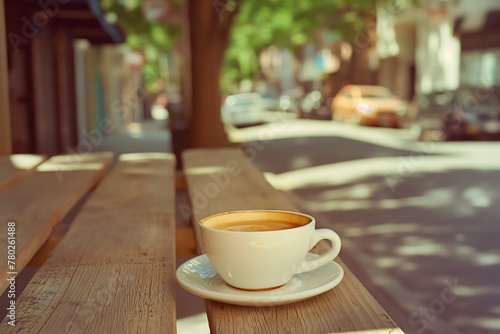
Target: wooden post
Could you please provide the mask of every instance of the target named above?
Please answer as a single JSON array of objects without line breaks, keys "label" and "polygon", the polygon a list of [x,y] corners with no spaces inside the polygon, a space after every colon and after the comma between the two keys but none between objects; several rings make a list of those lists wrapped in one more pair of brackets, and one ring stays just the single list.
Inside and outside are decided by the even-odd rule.
[{"label": "wooden post", "polygon": [[56,55],[57,59],[56,63],[57,83],[57,101],[58,107],[59,123],[60,149],[66,153],[69,147],[76,145],[77,141],[76,110],[75,79],[73,41],[68,31],[58,28],[56,32],[58,43],[56,43]]},{"label": "wooden post", "polygon": [[0,155],[7,155],[12,153],[11,132],[10,112],[9,101],[8,76],[7,54],[8,50],[6,35],[6,20],[4,6],[4,0],[0,0]]},{"label": "wooden post", "polygon": [[40,30],[36,37],[31,40],[31,56],[33,84],[34,92],[33,99],[34,107],[35,139],[36,153],[45,154],[51,156],[60,152],[59,141],[56,93],[57,87],[55,45],[62,42],[61,40],[53,40],[52,36],[54,29],[53,25],[49,24]]}]

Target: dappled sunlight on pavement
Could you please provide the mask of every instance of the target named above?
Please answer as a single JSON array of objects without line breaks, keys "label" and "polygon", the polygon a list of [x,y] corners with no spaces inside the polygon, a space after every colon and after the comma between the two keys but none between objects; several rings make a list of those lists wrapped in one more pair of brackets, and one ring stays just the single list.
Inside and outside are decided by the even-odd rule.
[{"label": "dappled sunlight on pavement", "polygon": [[466,142],[462,143],[414,142],[405,130],[366,128],[328,122],[304,121],[302,130],[300,121],[286,122],[279,132],[259,136],[270,124],[245,130],[244,136],[251,140],[245,144],[246,151],[252,153],[254,162],[276,188],[284,190],[301,209],[317,218],[318,225],[335,229],[345,242],[341,256],[402,328],[408,332],[435,333],[494,333],[499,329],[500,291],[499,287],[500,267],[500,209],[500,144],[493,142]]},{"label": "dappled sunlight on pavement", "polygon": [[[277,112],[272,123],[240,129],[231,128],[228,134],[231,141],[238,142],[246,142],[255,140],[284,139],[299,139],[305,137],[313,137],[336,136],[354,140],[360,140],[387,147],[405,149],[408,145],[408,141],[414,139],[416,135],[409,131],[403,131],[396,129],[383,128],[382,132],[380,128],[359,127],[353,124],[337,123],[328,121],[298,120],[286,116],[282,116]],[[394,133],[399,135],[400,140],[394,140]]]}]

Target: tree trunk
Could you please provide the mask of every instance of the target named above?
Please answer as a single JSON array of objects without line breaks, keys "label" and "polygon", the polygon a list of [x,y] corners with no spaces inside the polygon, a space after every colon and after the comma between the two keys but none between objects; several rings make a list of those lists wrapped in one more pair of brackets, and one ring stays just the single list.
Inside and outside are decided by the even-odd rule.
[{"label": "tree trunk", "polygon": [[189,125],[189,147],[222,147],[227,145],[227,138],[221,118],[221,109],[220,74],[224,53],[226,48],[233,19],[238,9],[227,11],[225,1],[221,0],[189,0],[185,2],[187,6],[184,12],[186,21],[183,29],[187,28],[184,42],[189,50],[184,59],[185,75],[183,79],[189,81],[184,83],[183,102]]}]

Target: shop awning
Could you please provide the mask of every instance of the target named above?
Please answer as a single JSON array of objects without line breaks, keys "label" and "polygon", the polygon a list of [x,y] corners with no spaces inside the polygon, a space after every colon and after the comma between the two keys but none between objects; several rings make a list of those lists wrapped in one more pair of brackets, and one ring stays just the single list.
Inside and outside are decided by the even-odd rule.
[{"label": "shop awning", "polygon": [[483,30],[496,29],[500,28],[500,10],[495,10],[484,13],[478,13],[473,15],[461,16],[455,19],[454,24],[454,34],[460,34],[480,31]]},{"label": "shop awning", "polygon": [[55,7],[49,8],[41,8],[39,1],[27,0],[26,2],[30,4],[33,11],[44,11],[48,13],[56,23],[64,27],[72,32],[75,38],[83,38],[87,39],[93,44],[117,44],[125,42],[125,33],[118,27],[110,23],[106,20],[103,12],[99,4],[99,0],[67,0],[55,1],[52,3],[57,3],[57,11]]},{"label": "shop awning", "polygon": [[454,24],[454,34],[459,36],[461,41],[461,47],[463,51],[486,48],[493,48],[500,47],[500,10],[493,10],[481,15],[467,16],[461,16],[455,19]]}]

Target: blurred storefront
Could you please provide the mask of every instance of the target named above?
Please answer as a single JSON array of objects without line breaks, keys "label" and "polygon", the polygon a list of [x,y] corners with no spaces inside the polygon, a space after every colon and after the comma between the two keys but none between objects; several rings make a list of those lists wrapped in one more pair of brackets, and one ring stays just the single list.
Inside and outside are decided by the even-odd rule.
[{"label": "blurred storefront", "polygon": [[124,43],[124,35],[118,28],[108,22],[100,8],[98,0],[54,0],[50,1],[4,0],[8,65],[7,75],[9,84],[10,118],[12,133],[12,153],[40,153],[51,155],[63,152],[67,153],[67,148],[75,147],[84,135],[99,127],[100,122],[105,116],[104,106],[119,90],[116,85],[117,77],[113,73],[113,64],[117,64],[115,55],[102,46]]},{"label": "blurred storefront", "polygon": [[124,112],[123,93],[123,65],[125,61],[126,48],[120,45],[106,44],[93,44],[89,39],[77,39],[73,42],[75,82],[76,93],[77,139],[80,142],[88,139],[89,134],[99,132],[104,134],[111,124],[120,125],[122,121]]},{"label": "blurred storefront", "polygon": [[432,92],[453,89],[458,86],[459,75],[459,41],[453,35],[447,1],[439,0],[426,0],[415,6],[406,1],[407,5],[391,7],[391,2],[380,8],[377,14],[377,49],[379,56],[379,83],[393,90],[396,94],[405,99],[412,100],[417,96]]},{"label": "blurred storefront", "polygon": [[460,85],[488,87],[500,86],[500,1],[496,0],[483,0],[479,1],[471,0],[456,0],[450,7],[450,14],[453,25],[453,32],[460,40],[461,48],[460,81]]}]

